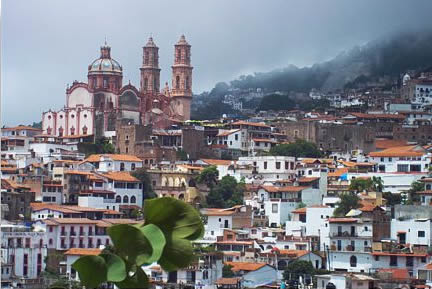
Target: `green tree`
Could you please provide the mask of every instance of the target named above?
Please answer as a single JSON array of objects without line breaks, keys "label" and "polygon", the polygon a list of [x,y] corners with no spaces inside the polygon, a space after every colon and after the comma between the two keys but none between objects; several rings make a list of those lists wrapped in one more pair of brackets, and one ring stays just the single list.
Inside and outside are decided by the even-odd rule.
[{"label": "green tree", "polygon": [[206,184],[210,189],[217,183],[219,173],[216,167],[217,166],[208,166],[210,167],[206,167],[200,174],[197,179],[197,182]]},{"label": "green tree", "polygon": [[352,209],[356,209],[360,207],[360,202],[359,204],[360,199],[355,193],[349,192],[350,193],[345,193],[340,195],[340,200],[337,204],[337,208],[334,211],[334,215],[337,216],[344,216]]},{"label": "green tree", "polygon": [[297,205],[296,209],[308,207],[307,206],[305,203],[301,202]]},{"label": "green tree", "polygon": [[372,186],[373,189],[377,192],[382,192],[384,189],[384,183],[381,177],[377,177],[373,176],[371,180]]},{"label": "green tree", "polygon": [[237,205],[243,204],[243,196],[245,189],[245,183],[243,178],[240,182],[237,182],[235,178],[231,176],[224,176],[215,186],[211,188],[209,195],[207,197],[207,203],[210,207],[219,208],[231,207]]},{"label": "green tree", "polygon": [[232,266],[230,265],[224,265],[222,269],[222,277],[227,278],[231,278],[235,276],[233,271],[232,270]]},{"label": "green tree", "polygon": [[312,263],[313,262],[302,260],[296,260],[288,264],[283,273],[283,276],[285,280],[298,280],[299,276],[309,275],[312,276],[315,274],[315,269]]},{"label": "green tree", "polygon": [[211,190],[210,191],[206,198],[207,204],[210,208],[225,208],[226,206],[225,202],[223,198],[223,197],[219,191]]},{"label": "green tree", "polygon": [[387,200],[387,204],[388,206],[392,206],[397,205],[402,203],[402,197],[400,193],[399,194],[395,193],[388,192],[384,192],[383,194],[383,198]]},{"label": "green tree", "polygon": [[351,180],[349,190],[352,191],[356,192],[369,191],[373,188],[373,183],[371,179],[370,178],[366,179],[362,179],[359,178]]},{"label": "green tree", "polygon": [[283,156],[304,157],[310,157],[317,158],[322,157],[322,153],[317,147],[314,143],[303,140],[297,140],[293,143],[287,144],[281,144],[277,145],[270,150],[271,155],[278,156]]},{"label": "green tree", "polygon": [[144,199],[149,199],[156,198],[157,196],[154,192],[152,187],[151,180],[150,176],[145,168],[139,168],[137,169],[130,174],[141,181],[142,186],[142,190],[144,197]]},{"label": "green tree", "polygon": [[407,191],[407,199],[406,199],[404,204],[411,205],[418,203],[420,200],[420,196],[416,193],[424,190],[424,185],[422,182],[418,181],[415,181],[411,184],[411,188]]}]

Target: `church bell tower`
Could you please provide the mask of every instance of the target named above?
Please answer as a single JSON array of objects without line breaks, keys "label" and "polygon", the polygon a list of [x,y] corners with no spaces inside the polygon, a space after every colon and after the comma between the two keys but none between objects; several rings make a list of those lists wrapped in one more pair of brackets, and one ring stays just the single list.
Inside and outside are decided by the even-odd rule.
[{"label": "church bell tower", "polygon": [[190,119],[190,108],[192,97],[192,71],[193,67],[191,65],[191,46],[186,40],[184,35],[182,35],[179,41],[175,44],[174,63],[172,67],[172,88],[171,95],[175,113],[181,117],[183,121]]},{"label": "church bell tower", "polygon": [[159,48],[155,44],[152,37],[150,37],[147,43],[143,48],[143,63],[141,69],[140,67],[141,73],[141,77],[140,84],[141,92],[145,94],[148,93],[155,94],[159,93],[160,87],[160,76],[159,59],[158,52]]}]

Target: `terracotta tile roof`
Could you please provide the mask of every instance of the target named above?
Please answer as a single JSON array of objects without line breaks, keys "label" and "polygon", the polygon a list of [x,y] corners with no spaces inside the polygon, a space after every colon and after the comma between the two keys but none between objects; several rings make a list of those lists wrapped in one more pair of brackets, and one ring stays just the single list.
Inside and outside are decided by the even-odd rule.
[{"label": "terracotta tile roof", "polygon": [[423,190],[425,191],[420,191],[416,192],[416,194],[427,195],[431,195],[432,194],[432,190]]},{"label": "terracotta tile roof", "polygon": [[261,188],[262,188],[268,192],[272,193],[283,192],[298,192],[311,187],[305,186],[284,186],[280,187],[272,186],[261,186]]},{"label": "terracotta tile roof", "polygon": [[204,170],[204,167],[199,166],[187,165],[178,165],[178,167],[182,167],[186,169],[193,170]]},{"label": "terracotta tile roof", "polygon": [[292,211],[292,213],[301,214],[306,213],[306,207],[302,208],[299,208]]},{"label": "terracotta tile roof", "polygon": [[240,277],[235,277],[233,278],[222,278],[218,279],[215,283],[217,285],[237,285],[238,283],[241,279]]},{"label": "terracotta tile roof", "polygon": [[94,255],[98,255],[103,251],[100,249],[81,248],[72,248],[63,253],[66,255],[76,255],[83,256]]},{"label": "terracotta tile roof", "polygon": [[232,271],[254,271],[259,269],[267,265],[266,263],[259,263],[241,262],[226,262],[226,264],[232,266]]},{"label": "terracotta tile roof", "polygon": [[329,223],[355,223],[359,220],[358,219],[354,218],[329,218]]},{"label": "terracotta tile roof", "polygon": [[383,139],[376,139],[375,141],[375,145],[377,149],[385,149],[395,147],[405,146],[407,145],[407,141],[403,140],[384,139]]},{"label": "terracotta tile roof", "polygon": [[85,137],[92,137],[93,135],[94,134],[91,134],[87,135],[66,135],[58,138],[69,139],[73,139]]},{"label": "terracotta tile roof", "polygon": [[1,187],[5,189],[18,189],[27,190],[31,190],[31,187],[27,185],[22,185],[24,184],[17,183],[9,179],[1,179]]},{"label": "terracotta tile roof", "polygon": [[236,129],[232,130],[227,130],[219,132],[216,136],[217,137],[222,137],[227,136],[236,132],[240,131],[239,129]]},{"label": "terracotta tile roof", "polygon": [[408,146],[394,147],[386,149],[381,151],[375,152],[371,152],[368,156],[375,157],[420,157],[428,153],[421,147],[414,145],[411,146]]},{"label": "terracotta tile roof", "polygon": [[2,130],[6,131],[13,130],[29,130],[38,131],[42,131],[42,129],[36,128],[29,126],[21,125],[17,125],[19,126],[11,127],[2,128]]},{"label": "terracotta tile roof", "polygon": [[89,176],[89,177],[93,175],[93,173],[85,171],[72,170],[68,170],[63,173],[65,174],[80,175],[85,175]]},{"label": "terracotta tile roof", "polygon": [[[99,221],[95,220],[91,220],[87,218],[53,218],[49,219],[46,219],[49,220],[52,222],[59,224],[95,224]],[[47,220],[42,220],[45,222]]]},{"label": "terracotta tile roof", "polygon": [[373,162],[355,162],[347,161],[339,160],[341,161],[337,161],[347,167],[352,167],[369,166],[373,166],[377,164]]},{"label": "terracotta tile roof", "polygon": [[221,165],[227,165],[227,166],[231,165],[232,161],[231,160],[227,160],[211,159],[202,159],[202,161],[210,165],[216,165],[214,166]]},{"label": "terracotta tile roof", "polygon": [[306,164],[320,163],[321,164],[329,164],[333,163],[333,160],[331,159],[326,159],[310,158],[304,158],[299,161]]},{"label": "terracotta tile roof", "polygon": [[277,143],[277,141],[272,139],[257,138],[253,138],[253,141],[256,142],[266,142],[273,143]]},{"label": "terracotta tile roof", "polygon": [[92,154],[94,155],[90,155],[85,161],[92,162],[100,162],[101,158],[101,157],[105,157],[113,159],[114,161],[118,161],[137,162],[142,162],[142,160],[137,157],[133,155],[121,154]]},{"label": "terracotta tile roof", "polygon": [[134,182],[139,182],[139,180],[131,175],[129,172],[124,172],[124,171],[122,172],[109,172],[102,174],[103,176],[115,181]]},{"label": "terracotta tile roof", "polygon": [[307,250],[287,250],[283,249],[278,251],[280,255],[285,255],[292,256],[296,258],[298,258],[305,255],[309,253],[309,251]]},{"label": "terracotta tile roof", "polygon": [[302,177],[298,179],[298,182],[303,183],[308,183],[316,181],[320,179],[320,177]]},{"label": "terracotta tile roof", "polygon": [[410,277],[408,270],[409,269],[403,268],[382,268],[378,270],[378,273],[382,272],[391,273],[392,275],[391,279],[409,279]]},{"label": "terracotta tile roof", "polygon": [[210,209],[210,208],[203,211],[203,214],[209,216],[225,216],[232,215],[236,212],[234,210],[216,209]]},{"label": "terracotta tile roof", "polygon": [[229,125],[244,125],[249,126],[262,127],[269,128],[271,127],[263,123],[248,122],[244,121],[236,121],[238,122],[234,122]]},{"label": "terracotta tile roof", "polygon": [[30,206],[33,212],[35,212],[43,210],[51,210],[64,213],[73,213],[77,214],[81,212],[80,211],[75,209],[69,208],[67,207],[69,206],[64,206],[55,204],[47,203],[30,203]]},{"label": "terracotta tile roof", "polygon": [[423,268],[427,270],[432,270],[432,263],[428,263],[430,264],[425,265]]}]

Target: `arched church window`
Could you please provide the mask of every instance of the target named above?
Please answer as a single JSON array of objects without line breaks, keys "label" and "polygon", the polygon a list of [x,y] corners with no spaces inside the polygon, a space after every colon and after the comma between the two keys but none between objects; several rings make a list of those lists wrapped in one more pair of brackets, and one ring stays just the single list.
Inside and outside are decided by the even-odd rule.
[{"label": "arched church window", "polygon": [[144,78],[144,90],[147,90],[148,86],[148,78]]},{"label": "arched church window", "polygon": [[188,91],[189,87],[189,76],[187,76],[185,82],[185,87]]},{"label": "arched church window", "polygon": [[96,88],[97,84],[97,78],[95,78],[97,77],[93,78],[92,87],[95,88]]},{"label": "arched church window", "polygon": [[48,127],[47,130],[47,134],[50,135],[51,135],[52,130],[51,127]]},{"label": "arched church window", "polygon": [[156,90],[157,88],[157,80],[155,77],[153,80],[154,84],[153,82],[153,90]]},{"label": "arched church window", "polygon": [[58,131],[59,136],[62,137],[63,135],[64,130],[61,126]]},{"label": "arched church window", "polygon": [[104,88],[108,88],[108,80],[109,79],[105,78],[103,80],[103,86]]},{"label": "arched church window", "polygon": [[48,120],[52,119],[51,118],[51,115],[48,115]]},{"label": "arched church window", "polygon": [[73,127],[71,127],[70,132],[71,135],[74,135],[75,133],[75,128]]},{"label": "arched church window", "polygon": [[128,196],[124,196],[123,199],[123,203],[129,203],[129,199]]},{"label": "arched church window", "polygon": [[176,89],[180,89],[180,76],[176,76]]},{"label": "arched church window", "polygon": [[121,196],[118,196],[117,194],[116,199],[116,203],[121,203]]},{"label": "arched church window", "polygon": [[87,135],[88,130],[87,126],[84,126],[82,129],[84,135]]}]

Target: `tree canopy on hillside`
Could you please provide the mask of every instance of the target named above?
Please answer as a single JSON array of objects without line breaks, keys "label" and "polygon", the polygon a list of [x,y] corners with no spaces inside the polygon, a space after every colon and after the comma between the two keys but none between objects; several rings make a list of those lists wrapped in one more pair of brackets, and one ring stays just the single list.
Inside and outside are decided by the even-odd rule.
[{"label": "tree canopy on hillside", "polygon": [[314,143],[303,140],[297,140],[293,143],[287,144],[281,144],[277,145],[270,150],[270,154],[276,156],[285,156],[302,157],[306,157],[317,158],[322,157],[322,153],[317,147]]}]

